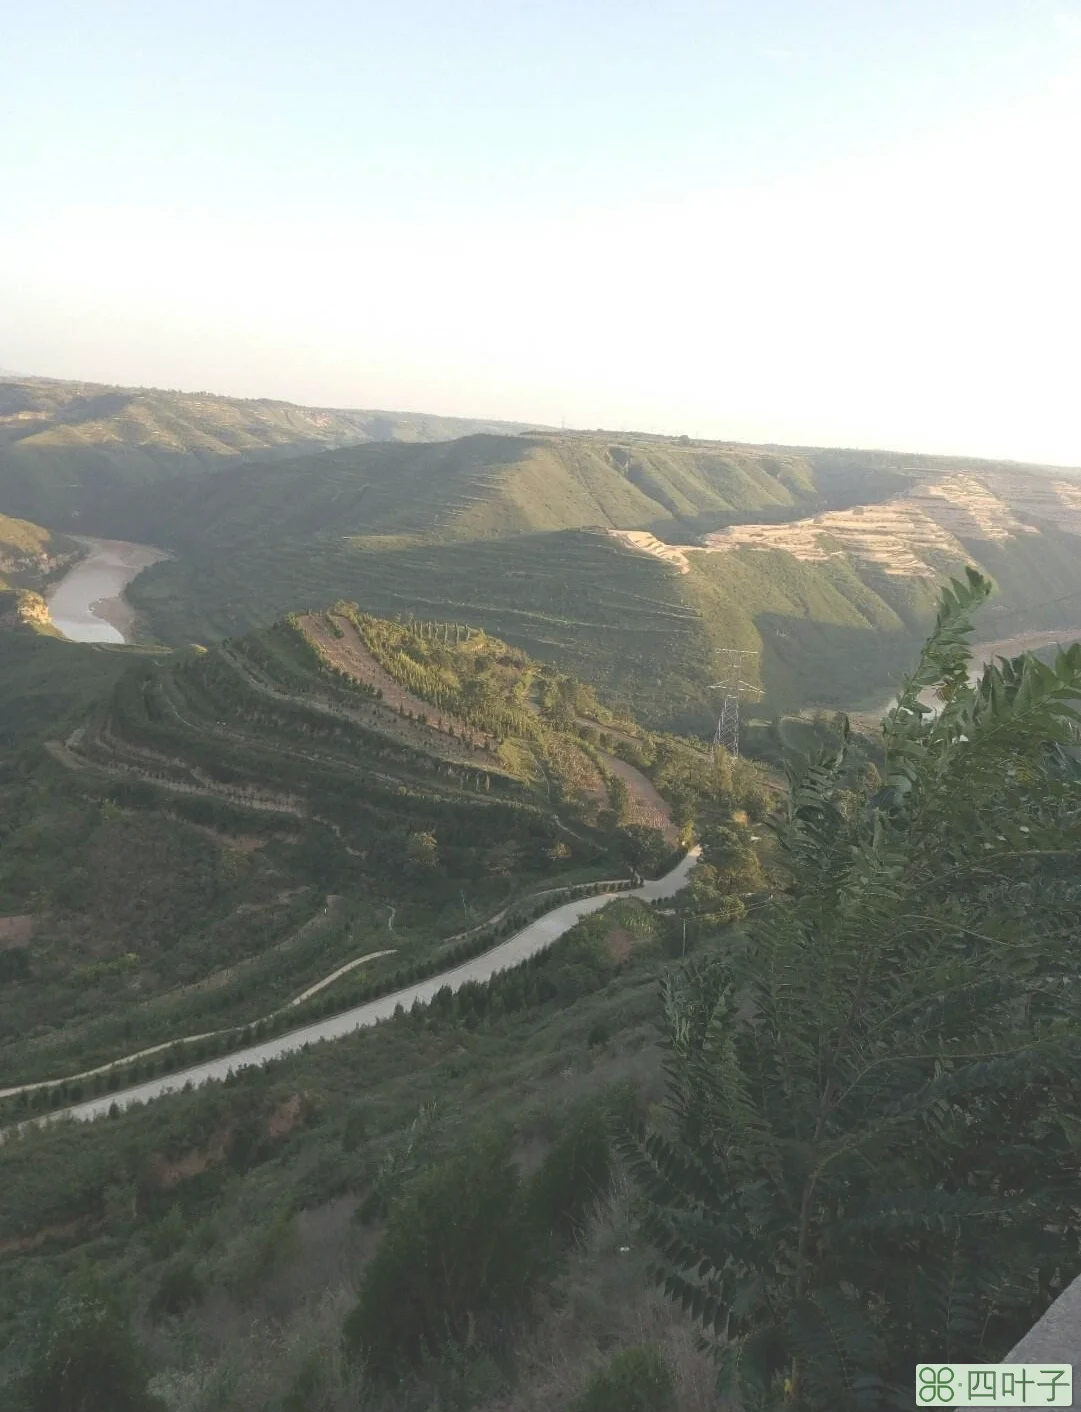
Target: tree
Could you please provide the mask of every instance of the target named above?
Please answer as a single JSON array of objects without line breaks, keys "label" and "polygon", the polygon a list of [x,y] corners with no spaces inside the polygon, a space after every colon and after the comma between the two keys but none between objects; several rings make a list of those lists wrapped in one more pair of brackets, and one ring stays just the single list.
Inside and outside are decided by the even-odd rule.
[{"label": "tree", "polygon": [[612,1178],[610,1140],[604,1112],[598,1104],[586,1104],[569,1113],[561,1131],[530,1181],[527,1198],[532,1217],[541,1230],[553,1233],[565,1240],[571,1240],[580,1233],[591,1210],[608,1193]]},{"label": "tree", "polygon": [[410,835],[407,847],[407,854],[410,861],[417,867],[425,871],[429,871],[435,868],[438,860],[438,845],[435,835],[427,830]]},{"label": "tree", "polygon": [[345,1323],[346,1342],[375,1375],[391,1374],[437,1352],[445,1343],[465,1344],[515,1313],[528,1295],[538,1267],[538,1250],[530,1226],[507,1135],[486,1135],[455,1156],[433,1166],[415,1177],[392,1208],[379,1246],[365,1270],[357,1303]]},{"label": "tree", "polygon": [[73,1292],[60,1300],[34,1351],[22,1386],[23,1404],[28,1412],[168,1412],[164,1402],[148,1392],[146,1370],[134,1343],[125,1317],[117,1304],[91,1280],[84,1278]]},{"label": "tree", "polygon": [[608,1364],[594,1373],[572,1406],[572,1412],[674,1412],[677,1406],[674,1381],[670,1369],[658,1349],[651,1345],[639,1345],[621,1351],[613,1356]]},{"label": "tree", "polygon": [[663,834],[660,830],[647,825],[627,824],[620,828],[618,838],[620,853],[627,863],[637,871],[644,873],[658,873],[670,854]]},{"label": "tree", "polygon": [[[628,1125],[620,1143],[643,1194],[645,1232],[659,1254],[657,1277],[717,1340],[721,1387],[737,1388],[745,1409],[873,1409],[911,1407],[914,1358],[925,1348],[944,1361],[995,1362],[1042,1311],[1076,1268],[1081,1226],[1076,1174],[1081,1154],[1081,995],[1075,981],[1081,899],[1078,741],[1081,646],[1061,654],[1052,668],[1029,655],[986,669],[977,685],[968,685],[970,614],[991,588],[972,569],[944,592],[934,632],[884,725],[882,785],[842,812],[835,799],[847,778],[848,726],[834,752],[791,761],[787,810],[776,826],[789,880],[786,888],[718,947],[666,981],[669,1122],[663,1132]],[[934,717],[918,697],[936,687],[944,706]]]},{"label": "tree", "polygon": [[703,861],[714,870],[718,890],[725,894],[754,892],[761,889],[765,881],[758,858],[745,831],[733,826],[716,826],[702,831]]}]

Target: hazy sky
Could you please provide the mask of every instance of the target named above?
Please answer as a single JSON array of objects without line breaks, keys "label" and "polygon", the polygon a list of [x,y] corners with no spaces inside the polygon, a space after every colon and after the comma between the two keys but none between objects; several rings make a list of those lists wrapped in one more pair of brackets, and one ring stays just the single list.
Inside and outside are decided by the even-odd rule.
[{"label": "hazy sky", "polygon": [[1081,463],[1081,4],[1022,0],[344,0],[36,0],[4,7],[0,93],[0,367],[48,375],[297,400],[785,442],[885,446]]}]

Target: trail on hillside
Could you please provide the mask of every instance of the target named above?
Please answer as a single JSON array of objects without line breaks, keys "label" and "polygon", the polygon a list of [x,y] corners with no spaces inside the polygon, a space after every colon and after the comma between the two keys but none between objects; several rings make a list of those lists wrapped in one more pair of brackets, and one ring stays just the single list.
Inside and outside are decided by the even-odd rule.
[{"label": "trail on hillside", "polygon": [[[114,1105],[119,1109],[146,1102],[184,1088],[218,1080],[239,1069],[265,1063],[323,1040],[339,1038],[392,1017],[399,1008],[408,1009],[415,1001],[426,1005],[443,987],[455,992],[468,982],[485,982],[501,971],[517,966],[552,944],[582,918],[611,903],[613,894],[601,893],[559,905],[483,955],[392,994],[347,1010],[343,1013],[220,1058],[20,1124],[9,1132],[30,1125],[39,1125],[68,1117],[83,1121],[106,1115]],[[681,890],[698,860],[700,850],[696,846],[664,877],[618,894],[622,898],[650,902],[671,897]]]},{"label": "trail on hillside", "polygon": [[636,767],[616,756],[603,752],[599,752],[607,769],[626,783],[634,816],[632,822],[659,829],[668,843],[675,844],[678,836],[669,807],[652,782]]},{"label": "trail on hillside", "polygon": [[[375,658],[352,622],[344,616],[327,614],[342,635],[338,638],[330,631],[326,621],[317,615],[304,615],[298,618],[299,624],[316,644],[326,661],[356,680],[381,691],[383,705],[396,713],[400,709],[413,712],[414,717],[429,717],[428,732],[438,739],[440,750],[447,750],[449,741],[464,741],[497,764],[497,758],[490,748],[487,734],[454,714],[441,710],[403,687]],[[432,716],[445,727],[453,727],[454,734],[431,723]],[[476,757],[469,750],[463,757],[472,761]]]}]

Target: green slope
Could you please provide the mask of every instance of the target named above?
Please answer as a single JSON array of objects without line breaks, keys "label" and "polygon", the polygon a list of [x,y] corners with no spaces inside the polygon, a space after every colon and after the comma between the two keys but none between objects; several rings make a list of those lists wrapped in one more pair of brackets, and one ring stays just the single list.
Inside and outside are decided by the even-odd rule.
[{"label": "green slope", "polygon": [[105,533],[111,532],[110,504],[137,486],[267,459],[362,442],[387,440],[418,441],[442,440],[478,430],[504,428],[502,423],[393,412],[311,408],[263,399],[242,399],[141,388],[124,388],[38,378],[0,378],[0,510],[56,526]]},{"label": "green slope", "polygon": [[[409,630],[341,605],[332,613],[293,618],[209,652],[196,649],[167,656],[76,646],[24,634],[0,641],[0,664],[19,686],[0,714],[36,703],[54,736],[0,762],[0,915],[33,922],[25,973],[0,976],[0,1066],[7,1081],[63,1076],[162,1042],[252,1023],[360,954],[391,951],[323,997],[343,1009],[355,987],[433,958],[441,946],[534,890],[623,874],[624,823],[650,822],[615,783],[598,741],[612,722],[587,689],[488,635],[454,628]],[[494,944],[497,935],[482,928],[476,944]]]},{"label": "green slope", "polygon": [[113,522],[123,524],[125,535],[188,550],[219,545],[239,546],[256,539],[290,540],[317,535],[420,535],[436,539],[471,539],[592,526],[616,527],[669,526],[684,534],[700,523],[780,509],[791,516],[818,502],[807,465],[751,451],[687,448],[659,441],[615,443],[597,436],[475,435],[432,445],[371,444],[273,464],[255,464],[193,483],[190,479],[144,489],[116,506]]}]

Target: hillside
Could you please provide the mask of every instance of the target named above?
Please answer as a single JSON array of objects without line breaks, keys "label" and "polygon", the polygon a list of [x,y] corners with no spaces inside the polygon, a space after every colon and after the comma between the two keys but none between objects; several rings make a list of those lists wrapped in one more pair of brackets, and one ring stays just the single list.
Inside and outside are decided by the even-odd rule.
[{"label": "hillside", "polygon": [[365,447],[210,478],[195,489],[178,485],[132,499],[124,533],[171,544],[178,558],[149,570],[133,587],[132,597],[163,641],[212,640],[242,632],[293,606],[342,594],[381,614],[460,616],[596,685],[609,700],[658,727],[709,734],[719,678],[717,649],[740,647],[759,653],[754,670],[764,716],[809,706],[852,707],[885,701],[899,669],[927,630],[940,581],[970,561],[985,568],[999,588],[984,620],[988,640],[1030,629],[1073,628],[1081,585],[1076,478],[1035,468],[831,452],[801,452],[568,435],[507,438],[480,436],[423,448]]},{"label": "hillside", "polygon": [[506,424],[396,412],[311,408],[263,399],[244,399],[143,388],[124,388],[49,379],[0,377],[0,511],[64,528],[109,532],[107,501],[140,485],[285,456],[368,441],[399,440],[411,442],[442,440],[485,429],[504,430]]},{"label": "hillside", "polygon": [[240,636],[302,606],[347,599],[376,614],[466,621],[597,687],[608,702],[655,727],[709,736],[715,718],[723,648],[747,648],[761,717],[810,707],[876,709],[888,699],[901,666],[927,630],[939,583],[970,561],[994,577],[999,592],[983,618],[988,642],[1041,630],[1077,635],[1080,576],[1081,478],[1049,468],[879,452],[752,446],[601,432],[556,433],[357,412],[326,412],[280,404],[21,380],[0,383],[10,407],[0,428],[0,511],[40,506],[39,524],[84,528],[169,549],[173,557],[142,574],[129,593],[152,638],[174,647]]},{"label": "hillside", "polygon": [[[860,1407],[845,1383],[852,1369],[899,1407],[911,1388],[911,1345],[949,1332],[961,1357],[999,1361],[1075,1272],[1076,1198],[1077,1132],[1061,1120],[1076,1085],[1077,996],[1047,978],[1070,973],[1078,902],[1076,725],[1081,653],[1010,663],[928,721],[911,708],[920,684],[965,677],[969,609],[990,588],[973,575],[942,601],[943,625],[905,704],[889,719],[876,772],[861,742],[821,725],[823,753],[794,759],[773,845],[758,835],[771,801],[699,772],[693,817],[703,855],[671,910],[617,898],[522,965],[386,1016],[383,1023],[90,1123],[59,1123],[3,1133],[0,1226],[0,1396],[31,1366],[57,1287],[100,1309],[105,1288],[117,1302],[85,1361],[111,1372],[123,1351],[169,1412],[429,1412],[434,1407],[491,1412],[731,1412],[709,1350],[713,1307],[679,1295],[735,1268],[732,1320],[768,1335],[772,1388],[806,1344],[806,1323],[779,1321],[773,1296],[799,1311],[805,1278],[844,1319],[810,1325],[825,1369],[807,1408]],[[520,754],[551,738],[647,758],[673,800],[703,757],[598,709],[590,691],[459,623],[391,624],[342,603],[214,652],[135,672],[69,748],[83,801],[111,768],[247,794],[246,852],[253,877],[273,846],[259,843],[247,752],[289,739],[308,807],[330,801],[312,757],[334,746],[314,729],[298,739],[293,707],[362,720],[387,742],[386,769],[400,773],[405,746],[460,769],[494,742],[513,743],[500,802],[530,785]],[[101,814],[138,876],[144,840],[163,848],[162,819],[134,794],[106,799]],[[360,961],[410,947],[412,967],[462,954],[462,934],[417,944],[418,889]],[[263,925],[263,956],[331,959],[341,918],[334,896],[280,943]],[[2,1101],[6,1117],[115,1091],[114,1074],[89,1073]],[[357,935],[372,904],[369,858],[347,864],[363,891],[337,894]],[[152,970],[133,948],[108,975],[142,978],[129,1017],[151,1008]],[[175,1044],[142,1052],[122,1080],[175,1070],[184,1057]],[[235,959],[213,987],[275,988],[274,974]],[[110,1010],[102,961],[78,974],[86,1014]],[[215,899],[177,846],[158,860],[189,878],[188,911]],[[800,1199],[812,1213],[820,1259],[805,1273],[797,1260]],[[969,1303],[956,1315],[925,1292],[961,1280]],[[1006,1259],[1016,1293],[1000,1305],[985,1273]],[[338,770],[369,760],[358,732],[348,731]],[[5,982],[31,1006],[35,977],[10,967]],[[592,804],[579,782],[573,822],[589,830]],[[202,1056],[229,1048],[213,1030],[188,1047]],[[222,814],[200,827],[206,850],[229,828]],[[174,925],[169,960],[192,956],[190,938]],[[214,725],[240,736],[221,757],[210,747]],[[654,1271],[694,1253],[662,1293]],[[400,774],[413,810],[425,786]],[[1019,1126],[1013,1146],[1001,1141],[1003,1113]],[[367,812],[370,791],[353,782],[353,806]],[[81,1356],[55,1337],[64,1368]],[[49,958],[35,935],[33,965]]]},{"label": "hillside", "polygon": [[[300,615],[209,652],[197,649],[168,656],[86,650],[87,661],[129,664],[108,695],[73,725],[75,701],[66,702],[65,730],[36,751],[32,772],[11,767],[3,782],[4,830],[0,837],[0,920],[20,936],[20,985],[0,989],[0,1054],[6,1083],[58,1077],[189,1035],[248,1026],[343,965],[351,972],[318,1000],[342,1008],[350,994],[438,955],[447,938],[469,934],[477,947],[494,941],[484,919],[499,921],[531,891],[620,877],[644,847],[665,854],[677,838],[667,807],[646,777],[614,752],[646,738],[633,721],[611,717],[588,689],[484,633],[452,624],[396,625],[340,603],[332,612]],[[709,775],[709,758],[673,744],[685,773]],[[348,964],[368,951],[378,955],[354,974]]]},{"label": "hillside", "polygon": [[57,534],[34,523],[0,514],[0,591],[21,587],[37,589],[62,572],[79,557],[82,552],[76,542],[61,534]]}]

